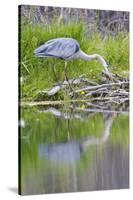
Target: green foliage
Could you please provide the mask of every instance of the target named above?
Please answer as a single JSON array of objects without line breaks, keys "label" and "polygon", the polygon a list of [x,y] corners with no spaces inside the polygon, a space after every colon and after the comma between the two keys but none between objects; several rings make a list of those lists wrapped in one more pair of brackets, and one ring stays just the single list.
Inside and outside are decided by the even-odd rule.
[{"label": "green foliage", "polygon": [[[30,24],[26,25],[21,25],[20,51],[20,58],[21,56],[20,65],[20,75],[26,79],[21,86],[21,97],[24,99],[33,99],[38,91],[52,87],[56,81],[53,71],[53,67],[55,67],[56,74],[59,81],[64,81],[64,61],[58,59],[50,58],[36,58],[33,52],[35,48],[44,43],[48,40],[53,38],[64,37],[71,37],[77,39],[79,42],[82,50],[89,54],[97,53],[101,55],[109,62],[111,71],[127,76],[128,66],[129,65],[128,60],[129,51],[128,42],[128,34],[123,32],[114,37],[110,36],[103,38],[101,34],[97,32],[92,35],[86,34],[86,25],[82,22],[75,23],[73,22],[66,24],[62,23],[58,24],[55,20],[49,25],[41,25],[43,24],[35,25]],[[83,60],[72,60],[74,61],[69,61],[67,71],[68,77],[71,78],[79,77],[80,75],[84,74],[91,79],[98,79],[101,74],[102,67],[101,64],[96,61],[92,61],[88,62]]]},{"label": "green foliage", "polygon": [[120,144],[124,143],[127,147],[128,149],[129,139],[129,116],[125,115],[120,115],[116,118],[118,119],[114,121],[112,129],[112,136],[111,134],[110,139],[114,144],[117,141],[118,144]]}]

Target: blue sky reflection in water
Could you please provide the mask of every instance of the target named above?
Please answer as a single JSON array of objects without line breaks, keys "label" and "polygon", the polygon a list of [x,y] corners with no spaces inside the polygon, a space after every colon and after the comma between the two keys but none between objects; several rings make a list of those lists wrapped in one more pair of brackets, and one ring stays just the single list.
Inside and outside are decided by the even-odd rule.
[{"label": "blue sky reflection in water", "polygon": [[122,114],[115,114],[91,113],[71,111],[68,109],[50,108],[22,108],[21,119],[24,125],[21,128],[20,134],[21,150],[21,188],[22,194],[36,194],[47,193],[70,192],[100,190],[129,188],[129,118],[128,113]]}]

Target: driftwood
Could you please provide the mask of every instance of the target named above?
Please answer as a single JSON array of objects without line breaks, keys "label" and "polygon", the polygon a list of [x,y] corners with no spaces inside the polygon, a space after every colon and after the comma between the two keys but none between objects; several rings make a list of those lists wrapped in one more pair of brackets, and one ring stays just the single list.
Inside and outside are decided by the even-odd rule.
[{"label": "driftwood", "polygon": [[97,85],[99,84],[95,82],[86,78],[81,78],[83,77],[76,79],[74,79],[62,82],[61,84],[61,82],[56,84],[54,84],[56,85],[47,92],[48,96],[53,96],[54,95],[60,90],[67,87],[67,86],[72,85],[78,85],[82,83],[84,83],[92,85]]},{"label": "driftwood", "polygon": [[74,91],[76,93],[89,90],[90,92],[90,90],[94,90],[97,89],[95,90],[103,88],[105,89],[113,86],[117,86],[128,85],[129,83],[129,81],[125,82],[124,80],[124,82],[114,83],[103,84],[95,86],[90,86],[83,88],[82,88],[78,90]]},{"label": "driftwood", "polygon": [[[22,102],[21,105],[24,106],[33,106],[38,105],[36,106],[43,105],[47,106],[52,105],[60,105],[67,104],[72,105],[70,104],[75,104],[78,109],[84,109],[91,112],[95,110],[97,113],[100,109],[101,110],[105,112],[113,112],[115,111],[119,113],[120,112],[128,112],[129,110],[129,80],[126,78],[124,78],[117,74],[113,74],[108,71],[103,71],[102,74],[101,79],[98,83],[87,78],[82,76],[76,79],[72,79],[67,81],[56,83],[51,89],[38,92],[44,97],[40,99],[34,99],[37,101],[31,102]],[[69,96],[69,98],[68,99],[64,101],[64,99],[60,100],[60,97],[58,101],[58,95],[63,94]],[[84,106],[80,108],[81,107],[77,105],[84,105]]]}]

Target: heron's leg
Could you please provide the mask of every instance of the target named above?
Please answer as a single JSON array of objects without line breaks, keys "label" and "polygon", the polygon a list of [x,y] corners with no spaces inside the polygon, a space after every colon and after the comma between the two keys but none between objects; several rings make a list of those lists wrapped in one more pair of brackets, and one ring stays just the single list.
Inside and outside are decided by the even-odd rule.
[{"label": "heron's leg", "polygon": [[52,65],[52,69],[55,79],[56,82],[58,82],[58,79],[56,75],[55,65],[56,64]]},{"label": "heron's leg", "polygon": [[65,79],[68,83],[67,72],[67,62],[65,60],[64,74],[65,72]]},{"label": "heron's leg", "polygon": [[64,70],[65,74],[65,79],[68,83],[69,87],[72,92],[74,92],[71,86],[67,76],[67,61],[65,61],[65,66]]}]

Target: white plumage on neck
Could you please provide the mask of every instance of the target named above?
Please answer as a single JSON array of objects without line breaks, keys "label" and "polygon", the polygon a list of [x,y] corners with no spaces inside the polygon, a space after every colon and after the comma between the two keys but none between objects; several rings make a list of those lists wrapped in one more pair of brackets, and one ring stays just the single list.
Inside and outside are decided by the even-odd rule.
[{"label": "white plumage on neck", "polygon": [[103,66],[106,71],[108,71],[108,65],[102,56],[98,54],[94,54],[90,55],[87,54],[81,50],[77,53],[77,56],[76,53],[74,57],[76,58],[80,58],[84,60],[90,61],[95,59],[99,60],[99,61]]}]

